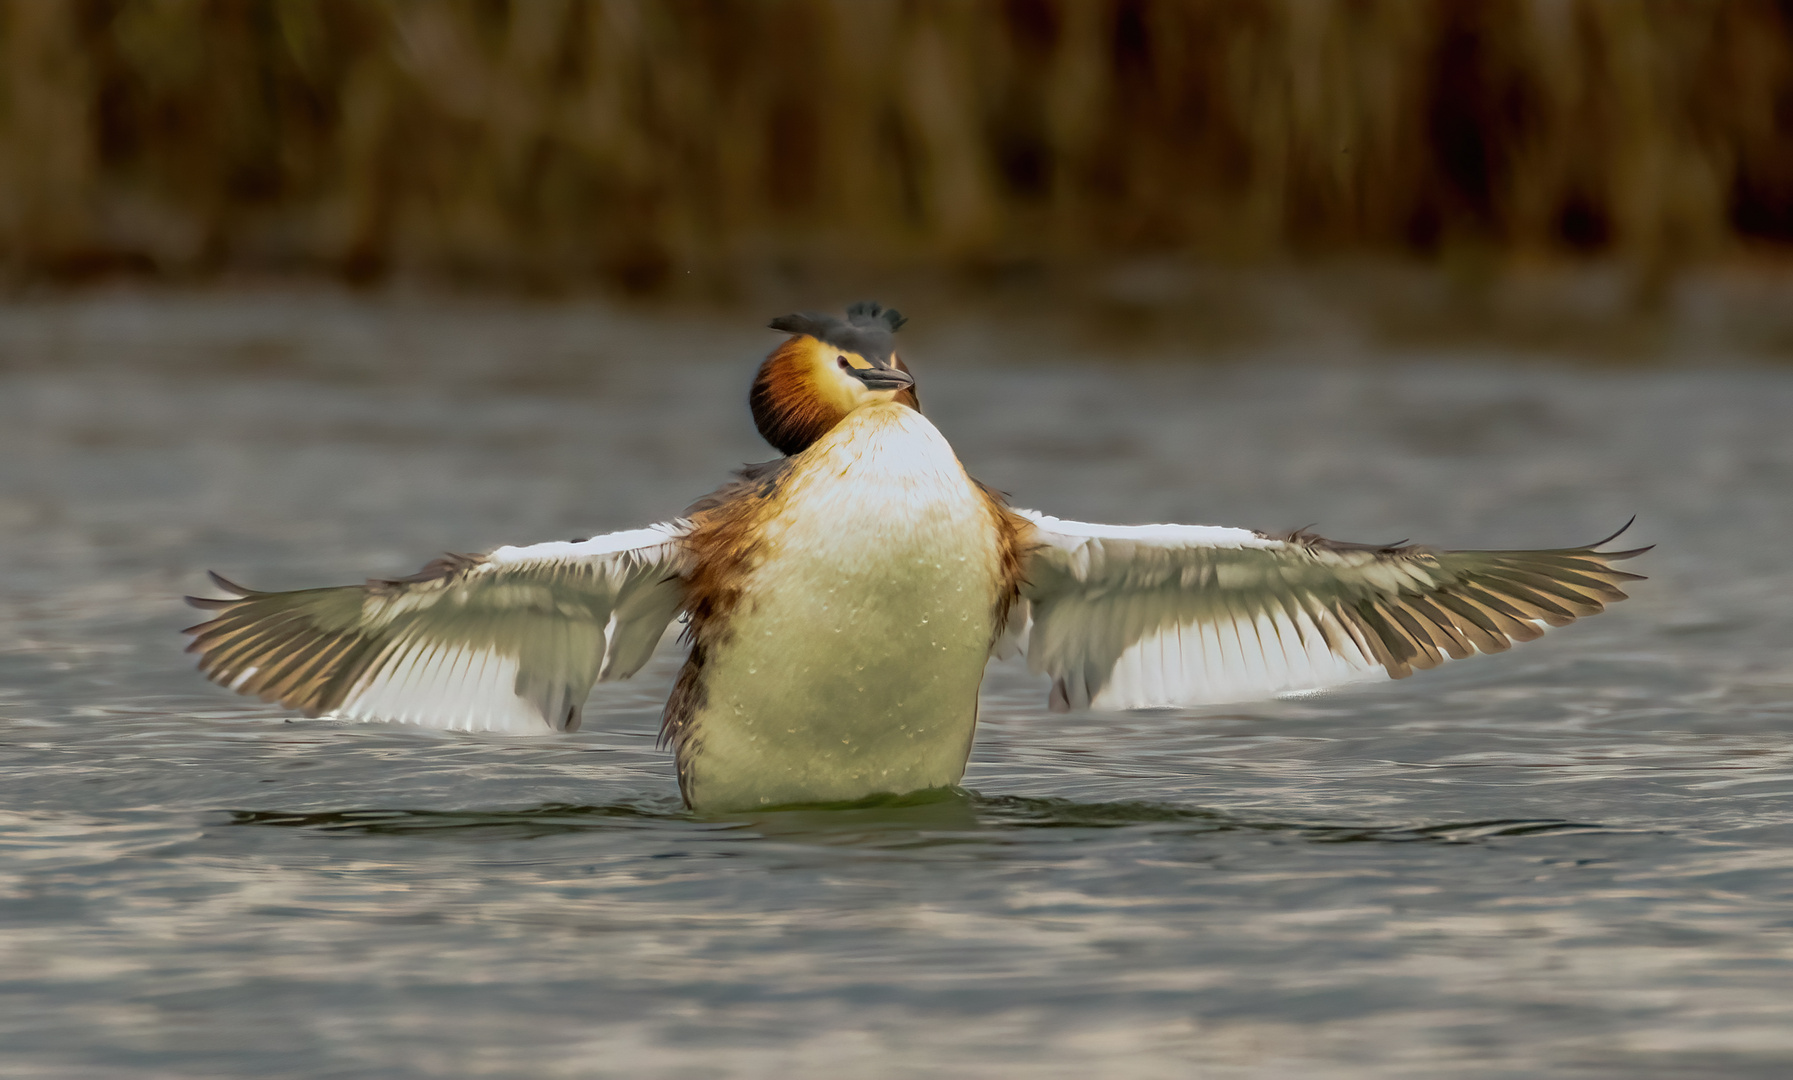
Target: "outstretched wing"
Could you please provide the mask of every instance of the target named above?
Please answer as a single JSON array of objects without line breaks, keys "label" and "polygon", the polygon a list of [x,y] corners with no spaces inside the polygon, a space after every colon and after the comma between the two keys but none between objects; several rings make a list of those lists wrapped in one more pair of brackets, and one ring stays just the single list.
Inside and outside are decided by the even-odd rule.
[{"label": "outstretched wing", "polygon": [[1499,652],[1625,598],[1619,583],[1640,578],[1611,566],[1646,550],[1598,552],[1599,544],[1555,550],[1461,551],[1338,543],[1304,532],[1278,538],[1242,529],[1173,525],[1113,526],[1064,521],[1022,510],[1035,527],[1023,594],[1033,620],[1026,647],[1031,668],[1053,676],[1052,707],[1143,708],[1250,700],[1385,676],[1397,678],[1478,652]]},{"label": "outstretched wing", "polygon": [[282,592],[253,592],[212,575],[217,585],[237,595],[227,600],[188,598],[192,605],[218,611],[213,618],[188,629],[201,671],[220,685],[318,715],[406,723],[446,729],[521,733],[577,729],[582,705],[595,681],[626,678],[645,664],[683,600],[680,562],[683,521],[571,542],[500,548],[484,556],[447,555],[407,578],[351,586]]}]

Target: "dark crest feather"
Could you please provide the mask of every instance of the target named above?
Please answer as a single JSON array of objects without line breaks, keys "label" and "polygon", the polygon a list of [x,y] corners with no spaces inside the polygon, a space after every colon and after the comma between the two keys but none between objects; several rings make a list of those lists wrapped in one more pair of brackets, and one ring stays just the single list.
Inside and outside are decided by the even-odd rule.
[{"label": "dark crest feather", "polygon": [[787,333],[808,335],[835,347],[855,352],[872,361],[888,363],[895,349],[891,335],[908,321],[898,310],[886,308],[874,301],[861,301],[848,306],[846,320],[826,313],[800,312],[774,318],[768,324],[769,328]]},{"label": "dark crest feather", "polygon": [[848,321],[857,326],[871,326],[881,319],[886,325],[889,332],[895,332],[908,321],[898,310],[883,308],[877,301],[860,301],[849,305],[847,309]]},{"label": "dark crest feather", "polygon": [[794,334],[805,334],[821,338],[828,328],[828,324],[840,322],[828,316],[809,313],[794,313],[772,319],[768,324],[768,328]]}]

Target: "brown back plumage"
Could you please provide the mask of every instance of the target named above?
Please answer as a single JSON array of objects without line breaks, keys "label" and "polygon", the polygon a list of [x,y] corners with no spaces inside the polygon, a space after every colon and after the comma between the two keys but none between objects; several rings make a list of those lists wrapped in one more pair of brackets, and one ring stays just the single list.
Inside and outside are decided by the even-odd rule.
[{"label": "brown back plumage", "polygon": [[712,651],[728,639],[729,616],[740,602],[741,589],[758,547],[757,537],[790,467],[788,458],[744,467],[733,482],[694,503],[686,512],[693,526],[683,539],[688,567],[685,573],[685,636],[690,650],[663,712],[660,743],[674,749],[682,792],[688,790],[687,766],[696,748],[691,742],[693,718],[705,702],[705,669]]},{"label": "brown back plumage", "polygon": [[1027,558],[1036,545],[1030,538],[1034,524],[1009,508],[1005,495],[972,477],[972,482],[984,495],[997,530],[999,558],[998,570],[999,580],[992,645],[1003,636],[1026,581],[1024,570]]}]

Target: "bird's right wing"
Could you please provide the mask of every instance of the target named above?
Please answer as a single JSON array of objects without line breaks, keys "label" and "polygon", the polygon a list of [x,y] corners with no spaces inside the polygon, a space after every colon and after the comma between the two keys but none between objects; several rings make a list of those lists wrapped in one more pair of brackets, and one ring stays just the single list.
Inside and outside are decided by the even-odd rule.
[{"label": "bird's right wing", "polygon": [[447,555],[407,578],[342,587],[279,592],[253,592],[212,576],[231,599],[188,599],[194,606],[218,611],[213,618],[188,629],[203,674],[225,687],[319,715],[460,730],[524,733],[577,729],[582,705],[595,681],[627,678],[646,662],[684,599],[681,538],[688,526],[683,521],[577,541],[500,548],[484,556]]},{"label": "bird's right wing", "polygon": [[1304,532],[1278,538],[1242,529],[1180,525],[1116,526],[1067,521],[1021,510],[1033,527],[1022,595],[1031,621],[1026,648],[1030,667],[1053,676],[1052,707],[1143,708],[1255,700],[1281,693],[1311,691],[1369,678],[1400,678],[1450,659],[1501,651],[1625,598],[1621,585],[1638,577],[1610,565],[1648,550],[1600,551],[1599,544],[1554,550],[1450,551],[1420,546],[1378,546],[1335,542]]}]

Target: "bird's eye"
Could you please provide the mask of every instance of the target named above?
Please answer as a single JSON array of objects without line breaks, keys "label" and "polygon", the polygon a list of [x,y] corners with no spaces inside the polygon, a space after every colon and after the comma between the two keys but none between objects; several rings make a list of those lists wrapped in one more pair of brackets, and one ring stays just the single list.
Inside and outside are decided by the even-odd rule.
[{"label": "bird's eye", "polygon": [[837,364],[840,369],[845,370],[849,370],[850,366],[849,362],[845,356],[837,356]]}]

